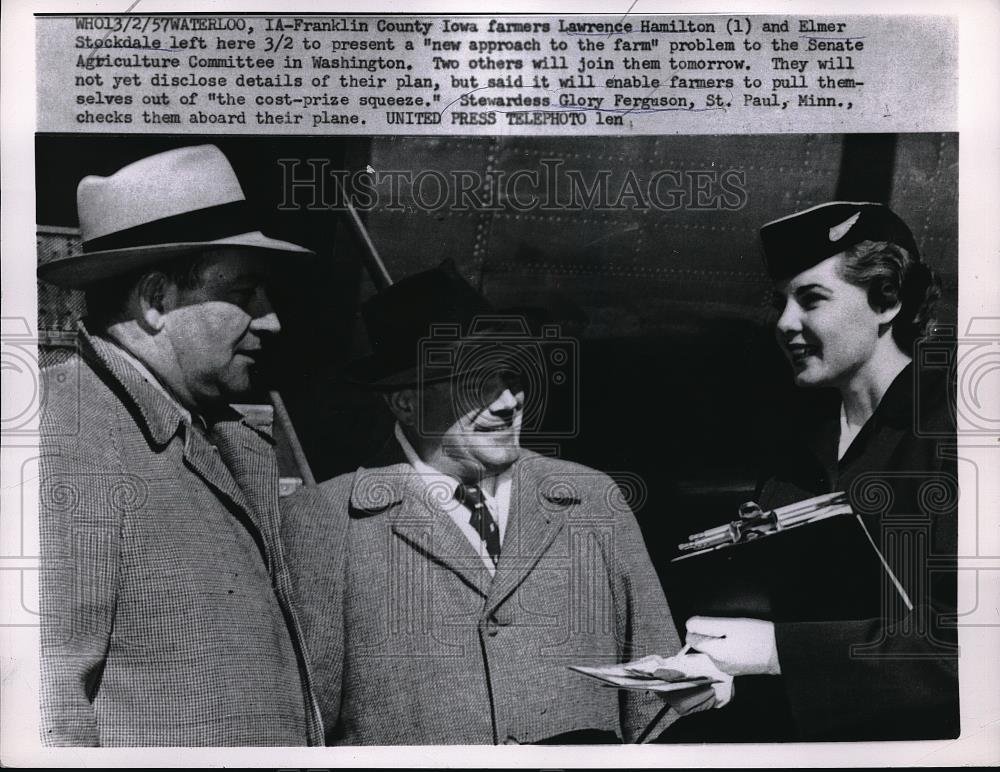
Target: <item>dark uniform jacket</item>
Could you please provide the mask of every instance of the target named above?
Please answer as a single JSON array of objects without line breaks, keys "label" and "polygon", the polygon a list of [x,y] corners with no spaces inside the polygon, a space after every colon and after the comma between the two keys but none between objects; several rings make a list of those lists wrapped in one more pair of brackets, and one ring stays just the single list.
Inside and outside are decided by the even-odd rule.
[{"label": "dark uniform jacket", "polygon": [[806,452],[785,457],[776,474],[761,487],[761,506],[774,507],[831,490],[844,490],[915,608],[909,612],[886,574],[883,578],[885,613],[874,617],[776,625],[776,634],[782,678],[798,738],[807,739],[922,739],[955,737],[959,734],[955,575],[958,493],[954,425],[945,380],[937,371],[916,375],[911,364],[895,380],[840,462],[836,458],[839,427],[839,406],[801,443]]},{"label": "dark uniform jacket", "polygon": [[[921,739],[955,737],[959,734],[957,652],[954,618],[956,608],[957,488],[954,423],[948,400],[946,379],[934,371],[915,376],[912,364],[897,377],[840,462],[837,458],[840,400],[836,392],[811,421],[794,421],[769,465],[772,470],[758,490],[758,501],[765,510],[828,492],[844,490],[913,606],[910,612],[886,571],[880,571],[882,611],[858,608],[857,612],[813,610],[808,621],[782,621],[774,626],[782,675],[737,678],[733,703],[724,710],[695,717],[676,728],[690,733],[674,740],[715,740],[719,741]],[[844,555],[842,570],[846,587],[857,560],[861,555]]]}]

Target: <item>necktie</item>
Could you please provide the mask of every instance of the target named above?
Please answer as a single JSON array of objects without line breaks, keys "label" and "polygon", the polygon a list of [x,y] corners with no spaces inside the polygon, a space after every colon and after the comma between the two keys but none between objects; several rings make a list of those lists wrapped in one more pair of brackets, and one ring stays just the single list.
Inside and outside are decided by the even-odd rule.
[{"label": "necktie", "polygon": [[475,529],[486,546],[488,554],[496,567],[500,551],[500,536],[497,524],[485,504],[482,491],[478,486],[459,484],[455,492],[455,498],[471,511],[470,525]]}]

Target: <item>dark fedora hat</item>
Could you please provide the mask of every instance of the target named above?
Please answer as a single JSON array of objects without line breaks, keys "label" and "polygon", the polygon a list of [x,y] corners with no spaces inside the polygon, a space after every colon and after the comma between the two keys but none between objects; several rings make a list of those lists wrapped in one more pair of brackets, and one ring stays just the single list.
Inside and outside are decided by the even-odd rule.
[{"label": "dark fedora hat", "polygon": [[351,363],[345,373],[346,380],[378,390],[387,390],[446,380],[473,370],[496,367],[500,361],[488,351],[510,325],[505,318],[498,315],[490,302],[460,275],[453,261],[448,259],[436,267],[407,277],[388,287],[362,304],[361,311],[372,353]]},{"label": "dark fedora hat", "polygon": [[768,275],[775,280],[790,278],[835,255],[839,254],[864,241],[890,242],[904,248],[914,260],[919,260],[919,253],[912,233],[903,220],[882,203],[834,201],[809,208],[767,223],[759,229]]}]

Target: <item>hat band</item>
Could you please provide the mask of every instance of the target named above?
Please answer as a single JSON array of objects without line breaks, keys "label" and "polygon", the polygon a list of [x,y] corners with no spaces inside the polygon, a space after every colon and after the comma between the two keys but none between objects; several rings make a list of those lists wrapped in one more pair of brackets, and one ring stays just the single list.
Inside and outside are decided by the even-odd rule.
[{"label": "hat band", "polygon": [[178,242],[202,242],[211,241],[259,229],[246,200],[238,200],[227,203],[190,211],[144,223],[83,242],[82,247],[84,253],[139,247]]}]

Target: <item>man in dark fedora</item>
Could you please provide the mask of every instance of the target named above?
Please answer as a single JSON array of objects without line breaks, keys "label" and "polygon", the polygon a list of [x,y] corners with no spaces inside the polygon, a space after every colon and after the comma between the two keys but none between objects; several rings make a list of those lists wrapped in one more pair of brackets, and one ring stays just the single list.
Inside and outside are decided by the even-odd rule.
[{"label": "man in dark fedora", "polygon": [[620,490],[605,473],[524,450],[519,443],[529,402],[545,395],[527,393],[517,368],[530,346],[496,317],[486,300],[447,263],[398,282],[363,305],[362,312],[373,353],[353,366],[352,378],[379,392],[396,420],[393,438],[374,463],[293,496],[283,514],[283,537],[296,584],[309,651],[315,666],[317,692],[331,744],[452,744],[628,742],[655,736],[682,712],[710,707],[715,701],[711,686],[675,698],[674,710],[655,694],[604,689],[567,666],[621,663],[650,654],[673,655],[681,648],[667,604],[634,517]]},{"label": "man in dark fedora", "polygon": [[42,733],[46,744],[147,746],[300,745],[321,743],[323,735],[290,592],[290,578],[278,541],[278,481],[272,438],[243,420],[227,403],[248,390],[256,363],[280,327],[264,286],[270,270],[312,253],[303,247],[266,237],[256,227],[233,169],[216,146],[180,148],[138,160],[107,177],[87,177],[78,184],[78,208],[84,253],[40,265],[39,277],[59,286],[85,290],[89,315],[80,328],[77,354],[44,372],[48,395],[42,421],[41,499]]}]

